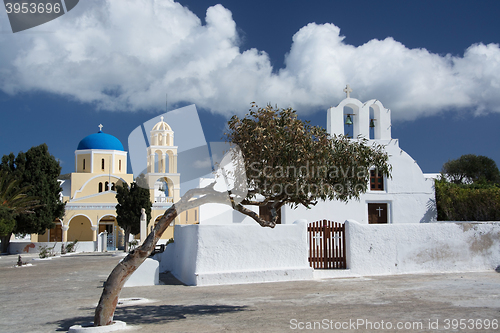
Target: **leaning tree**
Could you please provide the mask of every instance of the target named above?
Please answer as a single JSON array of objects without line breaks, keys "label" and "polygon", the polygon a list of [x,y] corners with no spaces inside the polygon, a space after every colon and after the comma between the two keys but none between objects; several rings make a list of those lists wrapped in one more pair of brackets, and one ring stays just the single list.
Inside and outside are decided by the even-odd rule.
[{"label": "leaning tree", "polygon": [[[205,188],[191,189],[166,211],[142,245],[132,251],[114,268],[104,285],[103,291],[95,312],[94,325],[99,326],[111,324],[121,290],[127,279],[151,253],[164,232],[181,212],[208,203],[220,203],[229,205],[234,209],[252,218],[263,227],[274,227],[278,219],[277,211],[286,203],[294,207],[301,205],[308,207],[316,204],[317,200],[340,200],[345,201],[355,198],[366,191],[369,180],[369,170],[375,168],[382,174],[390,176],[391,168],[388,162],[388,156],[383,146],[377,144],[367,145],[368,141],[362,138],[351,140],[343,136],[331,136],[323,129],[298,119],[296,112],[290,108],[286,109],[279,109],[269,106],[261,108],[253,104],[249,113],[242,119],[235,116],[229,120],[225,140],[234,146],[219,165],[215,182]],[[266,219],[245,206],[249,205],[267,206],[271,212],[270,218]],[[224,186],[222,191],[220,186],[221,182]]]}]

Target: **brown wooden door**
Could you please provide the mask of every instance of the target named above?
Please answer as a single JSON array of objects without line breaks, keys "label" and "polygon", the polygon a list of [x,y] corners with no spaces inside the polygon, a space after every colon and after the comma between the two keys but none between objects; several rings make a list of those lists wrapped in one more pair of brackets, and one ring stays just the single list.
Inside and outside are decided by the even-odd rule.
[{"label": "brown wooden door", "polygon": [[386,203],[368,203],[368,220],[369,224],[387,224],[388,222],[388,204]]},{"label": "brown wooden door", "polygon": [[55,228],[51,229],[50,232],[50,242],[61,242],[62,240],[62,229],[60,224],[56,224]]}]

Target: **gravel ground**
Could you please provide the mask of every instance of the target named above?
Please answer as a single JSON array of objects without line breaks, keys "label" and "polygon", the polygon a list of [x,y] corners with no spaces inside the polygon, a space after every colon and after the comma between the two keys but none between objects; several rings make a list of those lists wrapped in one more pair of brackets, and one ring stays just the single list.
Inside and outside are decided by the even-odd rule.
[{"label": "gravel ground", "polygon": [[[128,326],[127,332],[283,332],[306,331],[371,332],[500,332],[500,273],[486,272],[384,276],[342,279],[203,287],[191,287],[182,285],[170,275],[160,276],[165,285],[125,288],[120,297],[133,300],[117,308],[115,319],[125,321]],[[14,267],[18,257],[13,255],[0,256],[0,332],[44,332],[67,331],[71,325],[90,323],[106,277],[121,258],[107,254],[84,253],[44,260],[33,260],[34,254],[21,257],[32,266]],[[136,299],[146,299],[150,302],[139,304]]]}]

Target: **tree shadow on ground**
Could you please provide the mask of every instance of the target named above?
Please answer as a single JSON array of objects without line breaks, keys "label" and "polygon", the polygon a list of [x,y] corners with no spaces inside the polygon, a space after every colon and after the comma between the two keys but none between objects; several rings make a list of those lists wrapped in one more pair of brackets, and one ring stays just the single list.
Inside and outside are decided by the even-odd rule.
[{"label": "tree shadow on ground", "polygon": [[[114,320],[124,321],[128,325],[151,324],[163,324],[193,316],[219,315],[220,314],[237,312],[247,310],[247,306],[213,305],[190,305],[186,306],[182,305],[139,305],[133,306],[120,307],[116,309]],[[81,316],[77,317],[69,318],[50,323],[59,325],[56,331],[68,331],[71,326],[76,325],[86,325],[93,322],[93,317],[89,316],[85,317]],[[94,310],[87,307],[85,310]]]},{"label": "tree shadow on ground", "polygon": [[186,285],[175,277],[171,272],[167,272],[163,273],[160,273],[159,275],[159,279],[163,285]]}]

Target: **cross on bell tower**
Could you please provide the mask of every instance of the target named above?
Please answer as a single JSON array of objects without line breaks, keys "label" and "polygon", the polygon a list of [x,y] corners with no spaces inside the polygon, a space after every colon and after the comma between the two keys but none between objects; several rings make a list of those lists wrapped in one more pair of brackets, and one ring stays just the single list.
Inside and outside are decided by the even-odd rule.
[{"label": "cross on bell tower", "polygon": [[351,88],[349,84],[347,84],[345,89],[343,90],[346,94],[347,98],[350,98],[350,94],[353,90]]}]

